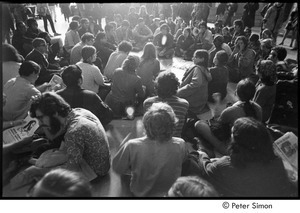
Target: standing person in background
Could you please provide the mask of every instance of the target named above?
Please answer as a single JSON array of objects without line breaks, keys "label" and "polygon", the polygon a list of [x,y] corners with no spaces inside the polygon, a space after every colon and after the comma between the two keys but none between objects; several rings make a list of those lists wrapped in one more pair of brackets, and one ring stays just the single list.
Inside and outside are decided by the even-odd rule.
[{"label": "standing person in background", "polygon": [[154,81],[156,77],[160,71],[160,63],[157,58],[156,48],[155,47],[152,43],[148,42],[144,47],[142,56],[141,57],[141,63],[140,63],[138,68],[137,69],[137,75],[141,77],[142,83],[146,88],[145,93],[145,98],[155,95],[154,86]]},{"label": "standing person in background", "polygon": [[224,25],[225,26],[230,26],[228,27],[232,26],[232,18],[237,11],[238,7],[238,3],[227,3],[227,12],[226,10],[227,16],[225,20]]},{"label": "standing person in background", "polygon": [[227,6],[226,3],[219,3],[218,7],[217,5],[216,16],[216,22],[219,20],[223,21],[221,22],[224,23],[224,16],[226,9]]},{"label": "standing person in background", "polygon": [[70,4],[71,3],[60,3],[59,5],[61,9],[61,12],[64,16],[65,22],[66,20],[69,24],[69,19],[71,15]]},{"label": "standing person in background", "polygon": [[242,19],[244,23],[244,26],[247,27],[251,28],[255,26],[255,16],[256,12],[259,8],[259,3],[247,3],[244,5],[244,9]]},{"label": "standing person in background", "polygon": [[263,27],[264,29],[268,29],[272,32],[274,44],[276,44],[276,43],[278,32],[282,26],[284,17],[284,11],[285,3],[281,3],[277,2],[275,4],[268,9],[263,19],[264,26]]},{"label": "standing person in background", "polygon": [[15,31],[14,20],[13,16],[10,10],[10,8],[8,4],[3,4],[2,2],[2,42],[3,44],[6,39],[7,43],[11,44],[12,42],[10,38],[10,33]]},{"label": "standing person in background", "polygon": [[47,20],[49,21],[53,34],[54,32],[54,36],[62,35],[56,32],[52,17],[51,16],[49,7],[48,3],[38,3],[37,5],[37,9],[38,13],[43,19],[45,31],[49,33],[48,29],[48,25]]},{"label": "standing person in background", "polygon": [[54,20],[56,23],[57,21],[56,6],[56,3],[48,3],[51,14],[52,20]]},{"label": "standing person in background", "polygon": [[297,41],[297,37],[296,36],[299,29],[298,28],[298,8],[297,6],[296,10],[292,11],[290,15],[290,18],[285,28],[285,31],[284,36],[280,44],[278,45],[283,45],[286,38],[290,31],[292,31],[292,37],[290,45],[291,48],[295,39],[295,37]]}]

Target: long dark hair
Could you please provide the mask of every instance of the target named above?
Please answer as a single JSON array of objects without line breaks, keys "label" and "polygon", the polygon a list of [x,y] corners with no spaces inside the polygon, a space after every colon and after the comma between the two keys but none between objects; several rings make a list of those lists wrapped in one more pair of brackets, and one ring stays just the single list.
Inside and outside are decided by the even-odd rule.
[{"label": "long dark hair", "polygon": [[238,82],[236,90],[237,95],[239,98],[239,100],[243,102],[242,105],[243,108],[246,115],[246,117],[252,117],[256,119],[258,119],[258,116],[255,110],[254,105],[250,100],[252,100],[255,94],[256,88],[255,90],[255,85],[247,78],[245,79],[243,79]]},{"label": "long dark hair", "polygon": [[248,163],[255,162],[263,163],[265,164],[271,161],[276,158],[276,157],[273,151],[272,140],[270,135],[266,127],[259,121],[256,120],[256,119],[244,117],[236,120],[232,128],[232,134],[231,141],[228,148],[230,157],[231,157],[231,161],[234,166],[242,168],[246,167]]}]

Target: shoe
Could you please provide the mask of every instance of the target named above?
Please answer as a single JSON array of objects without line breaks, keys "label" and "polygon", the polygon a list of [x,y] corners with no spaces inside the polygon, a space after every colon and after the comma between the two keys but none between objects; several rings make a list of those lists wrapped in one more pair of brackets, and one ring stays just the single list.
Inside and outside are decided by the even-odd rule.
[{"label": "shoe", "polygon": [[58,36],[62,34],[56,33],[54,33],[54,36]]}]

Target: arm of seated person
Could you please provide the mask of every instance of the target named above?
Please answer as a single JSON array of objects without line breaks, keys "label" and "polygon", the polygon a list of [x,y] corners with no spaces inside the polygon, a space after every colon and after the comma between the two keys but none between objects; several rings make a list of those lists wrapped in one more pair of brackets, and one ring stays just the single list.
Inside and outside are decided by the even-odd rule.
[{"label": "arm of seated person", "polygon": [[7,144],[3,144],[3,154],[5,154],[17,149],[23,147],[32,143],[33,139],[36,136],[30,136],[28,137],[27,137],[20,141],[13,143]]}]

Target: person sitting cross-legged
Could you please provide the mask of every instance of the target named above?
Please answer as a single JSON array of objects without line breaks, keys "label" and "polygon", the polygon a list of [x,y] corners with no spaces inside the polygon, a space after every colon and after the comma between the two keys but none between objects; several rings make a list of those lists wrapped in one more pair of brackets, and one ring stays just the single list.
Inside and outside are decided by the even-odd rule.
[{"label": "person sitting cross-legged", "polygon": [[113,159],[112,166],[115,172],[119,174],[125,174],[129,171],[132,176],[131,178],[130,189],[134,196],[139,197],[161,197],[165,195],[173,184],[181,174],[182,164],[188,153],[186,145],[183,139],[177,137],[173,137],[176,119],[175,114],[171,107],[165,103],[159,102],[152,105],[143,116],[143,122],[146,132],[146,136],[123,142]]},{"label": "person sitting cross-legged", "polygon": [[160,73],[157,77],[155,81],[155,87],[157,92],[157,96],[147,98],[143,103],[144,109],[145,112],[153,103],[160,102],[164,102],[170,105],[172,108],[175,114],[178,119],[178,121],[176,124],[176,128],[174,132],[174,136],[177,137],[181,137],[182,130],[185,122],[186,122],[187,110],[188,112],[189,105],[188,101],[184,99],[177,96],[177,92],[179,85],[179,81],[178,79],[173,72],[167,71],[165,71]]},{"label": "person sitting cross-legged", "polygon": [[164,58],[169,59],[173,57],[175,50],[174,52],[173,36],[171,35],[169,26],[166,24],[164,24],[160,26],[160,33],[154,37],[153,44],[156,46],[159,58]]},{"label": "person sitting cross-legged", "polygon": [[112,111],[102,100],[95,92],[82,88],[83,81],[84,77],[82,71],[78,66],[74,65],[70,65],[63,71],[62,76],[63,81],[66,86],[67,87],[56,92],[59,95],[64,98],[65,101],[70,104],[71,108],[83,108],[88,110],[92,112],[101,122],[104,127],[112,120]]}]

